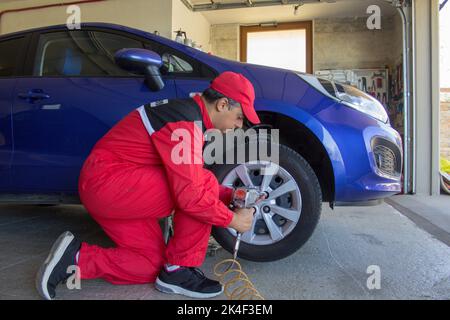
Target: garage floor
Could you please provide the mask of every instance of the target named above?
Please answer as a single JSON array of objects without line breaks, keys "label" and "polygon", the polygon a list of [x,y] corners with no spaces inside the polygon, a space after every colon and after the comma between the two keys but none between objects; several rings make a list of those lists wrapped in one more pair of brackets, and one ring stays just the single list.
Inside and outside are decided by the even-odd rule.
[{"label": "garage floor", "polygon": [[[283,260],[269,263],[242,262],[244,268],[260,292],[268,299],[450,299],[450,248],[386,203],[376,207],[338,208],[332,212],[325,204],[320,223],[311,239],[299,252]],[[0,205],[0,299],[40,299],[34,288],[34,274],[45,258],[52,243],[62,231],[71,230],[83,241],[109,246],[110,242],[82,206],[65,206],[45,207],[26,205]],[[181,297],[162,294],[156,291],[152,285],[126,286],[114,286],[101,280],[82,281],[82,290],[68,290],[64,285],[57,288],[58,299],[181,299]],[[379,265],[381,273],[381,289],[369,290],[366,284],[369,276],[366,269],[372,265]],[[206,258],[203,269],[207,275],[211,275],[214,264],[231,255],[220,249],[215,256]]]}]

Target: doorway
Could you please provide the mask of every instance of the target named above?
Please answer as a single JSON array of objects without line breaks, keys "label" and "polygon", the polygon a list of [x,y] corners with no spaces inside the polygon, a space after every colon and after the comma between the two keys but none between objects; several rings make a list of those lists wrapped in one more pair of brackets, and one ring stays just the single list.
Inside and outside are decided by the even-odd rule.
[{"label": "doorway", "polygon": [[264,25],[248,26],[242,26],[240,29],[240,58],[241,62],[263,65],[309,73],[313,73],[312,34],[312,21],[299,22]]}]

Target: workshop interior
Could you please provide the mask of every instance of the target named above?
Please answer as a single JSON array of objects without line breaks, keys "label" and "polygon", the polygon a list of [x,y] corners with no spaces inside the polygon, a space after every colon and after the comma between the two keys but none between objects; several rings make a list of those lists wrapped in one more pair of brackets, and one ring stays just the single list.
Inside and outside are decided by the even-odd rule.
[{"label": "workshop interior", "polygon": [[[450,3],[446,0],[5,0],[0,1],[0,280],[0,300],[190,300],[265,300],[264,305],[273,300],[450,300]],[[215,311],[185,307],[178,314],[205,315]]]}]

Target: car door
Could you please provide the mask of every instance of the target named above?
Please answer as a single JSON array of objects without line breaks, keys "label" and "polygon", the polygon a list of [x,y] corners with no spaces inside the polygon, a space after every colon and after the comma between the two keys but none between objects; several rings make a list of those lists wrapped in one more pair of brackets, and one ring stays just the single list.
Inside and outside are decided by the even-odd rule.
[{"label": "car door", "polygon": [[0,40],[0,192],[8,192],[10,187],[10,180],[11,164],[13,145],[11,118],[11,114],[13,103],[13,94],[17,79],[17,75],[20,74],[20,67],[23,57],[22,53],[26,52],[27,39],[26,35]]},{"label": "car door", "polygon": [[170,79],[165,79],[165,88],[158,92],[151,92],[144,82],[144,77],[128,73],[114,64],[114,53],[121,48],[143,48],[143,42],[131,34],[100,29],[74,30],[63,30],[39,33],[34,35],[28,67],[30,76],[19,79],[15,90],[12,117],[15,146],[12,164],[12,191],[26,193],[64,193],[73,194],[77,192],[77,181],[82,164],[96,142],[116,123],[132,110],[145,103],[175,97],[176,93],[174,81]]}]

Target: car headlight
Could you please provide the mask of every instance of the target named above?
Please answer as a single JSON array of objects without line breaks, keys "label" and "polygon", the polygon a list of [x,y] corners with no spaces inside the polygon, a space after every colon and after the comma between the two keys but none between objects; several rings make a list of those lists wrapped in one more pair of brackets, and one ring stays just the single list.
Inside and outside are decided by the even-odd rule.
[{"label": "car headlight", "polygon": [[378,100],[362,91],[349,85],[342,84],[313,76],[313,75],[297,73],[298,76],[312,86],[324,94],[343,104],[366,114],[384,123],[388,123],[389,119],[388,115],[384,107]]}]

